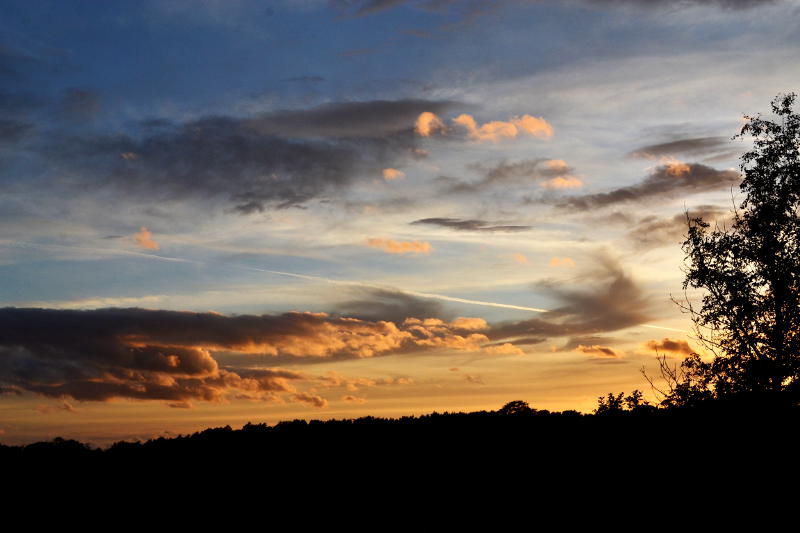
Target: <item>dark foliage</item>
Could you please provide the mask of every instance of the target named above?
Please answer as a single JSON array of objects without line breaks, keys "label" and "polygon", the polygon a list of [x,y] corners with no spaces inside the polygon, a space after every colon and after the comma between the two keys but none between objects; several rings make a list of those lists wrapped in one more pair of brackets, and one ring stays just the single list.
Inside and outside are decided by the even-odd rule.
[{"label": "dark foliage", "polygon": [[687,298],[682,307],[692,315],[698,340],[715,355],[712,362],[704,362],[696,355],[687,359],[682,367],[682,375],[667,398],[669,405],[684,405],[712,397],[723,401],[787,402],[796,405],[800,397],[800,117],[794,110],[795,93],[776,97],[771,105],[775,120],[760,117],[745,117],[747,121],[738,137],[753,136],[753,149],[743,155],[740,167],[744,176],[740,187],[745,199],[734,209],[732,226],[710,228],[710,224],[700,218],[688,219],[688,235],[682,247],[686,254],[684,289],[704,289],[704,295],[699,309]]}]

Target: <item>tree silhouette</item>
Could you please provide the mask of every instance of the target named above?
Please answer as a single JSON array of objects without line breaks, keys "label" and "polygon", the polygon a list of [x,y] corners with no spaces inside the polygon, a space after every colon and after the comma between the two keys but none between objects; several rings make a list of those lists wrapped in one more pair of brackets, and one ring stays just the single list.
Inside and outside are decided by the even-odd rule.
[{"label": "tree silhouette", "polygon": [[[704,289],[702,304],[693,304],[688,297],[682,307],[692,315],[697,338],[714,356],[713,361],[705,362],[696,355],[687,359],[682,367],[694,391],[706,389],[718,398],[740,397],[787,400],[794,404],[800,397],[800,315],[800,116],[792,110],[797,95],[792,93],[776,97],[771,103],[773,118],[744,116],[746,122],[737,138],[753,137],[753,149],[742,156],[740,168],[743,174],[741,189],[745,196],[740,205],[734,208],[731,225],[715,225],[714,230],[701,218],[688,218],[688,234],[682,248],[686,254],[684,288]],[[680,390],[684,396],[693,396],[692,391]],[[679,397],[671,397],[672,403],[682,403]]]}]

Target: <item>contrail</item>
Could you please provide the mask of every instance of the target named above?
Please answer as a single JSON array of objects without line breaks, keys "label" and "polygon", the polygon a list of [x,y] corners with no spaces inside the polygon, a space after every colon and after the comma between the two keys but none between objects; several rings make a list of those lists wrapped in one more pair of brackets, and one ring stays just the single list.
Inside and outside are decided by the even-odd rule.
[{"label": "contrail", "polygon": [[[540,313],[548,313],[548,309],[461,298],[434,293],[429,293],[400,289],[395,287],[363,282],[342,280],[253,267],[238,265],[230,265],[240,269],[261,272],[307,280],[335,284],[362,287],[383,290],[389,290],[407,295],[465,304],[525,311]],[[0,245],[6,245],[24,248],[61,249],[74,249],[88,251],[112,253],[122,255],[130,255],[164,261],[200,264],[208,264],[208,262],[125,250],[107,249],[51,244],[47,245],[5,240],[0,240]],[[646,324],[639,324],[643,327],[685,333],[688,331],[680,329]]]},{"label": "contrail", "polygon": [[503,308],[543,313],[549,311],[545,309],[507,304],[454,297],[433,293],[429,293],[405,290],[393,287],[354,281],[344,281],[321,277],[304,275],[286,272],[250,267],[239,267],[251,270],[315,281],[319,281],[329,283],[363,287],[384,290],[390,290],[404,294],[414,296],[474,305]]},{"label": "contrail", "polygon": [[[473,305],[502,308],[543,313],[550,312],[547,309],[492,302],[477,300],[467,299],[432,293],[405,290],[394,287],[355,281],[348,281],[293,273],[252,267],[239,267],[245,269],[279,275],[314,281],[318,281],[328,283],[363,287],[384,290],[391,290],[403,294],[420,297]],[[645,324],[639,324],[643,327],[686,333],[686,331],[681,329]]]}]

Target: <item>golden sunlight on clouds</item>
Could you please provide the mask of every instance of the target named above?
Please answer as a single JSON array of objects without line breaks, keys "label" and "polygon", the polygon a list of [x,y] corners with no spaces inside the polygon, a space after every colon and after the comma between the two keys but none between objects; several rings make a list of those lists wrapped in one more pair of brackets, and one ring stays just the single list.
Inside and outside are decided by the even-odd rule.
[{"label": "golden sunlight on clouds", "polygon": [[156,251],[160,250],[160,245],[156,241],[152,239],[152,233],[145,227],[141,227],[139,232],[135,233],[133,237],[135,242],[137,246],[144,249]]},{"label": "golden sunlight on clouds", "polygon": [[429,254],[432,249],[430,243],[423,241],[397,241],[386,239],[372,238],[367,241],[368,246],[382,249],[384,252],[392,254],[412,254],[416,255],[423,254]]},{"label": "golden sunlight on clouds", "polygon": [[435,132],[443,132],[446,128],[445,124],[438,116],[431,112],[423,112],[418,117],[415,124],[415,131],[420,135],[424,137],[428,137]]},{"label": "golden sunlight on clouds", "polygon": [[579,345],[574,349],[577,351],[593,357],[604,358],[621,358],[622,354],[612,348],[598,345],[584,346],[586,345]]},{"label": "golden sunlight on clouds", "polygon": [[569,257],[552,257],[549,263],[549,266],[554,267],[559,267],[563,266],[568,267],[574,267],[575,263],[573,259]]},{"label": "golden sunlight on clouds", "polygon": [[529,260],[528,259],[525,255],[520,253],[517,253],[512,256],[515,262],[516,262],[520,264],[529,264]]},{"label": "golden sunlight on clouds", "polygon": [[516,138],[521,131],[539,138],[548,138],[553,136],[553,127],[543,119],[534,117],[526,114],[521,117],[514,117],[507,121],[490,121],[479,126],[471,115],[463,114],[453,119],[453,122],[467,129],[469,136],[474,139],[481,141],[491,141],[496,142],[504,138]]},{"label": "golden sunlight on clouds", "polygon": [[365,398],[353,396],[354,395],[347,395],[342,397],[342,400],[349,403],[358,404],[363,404],[367,402]]},{"label": "golden sunlight on clouds", "polygon": [[518,347],[510,343],[505,343],[503,344],[484,347],[481,351],[494,355],[525,355],[524,351]]},{"label": "golden sunlight on clouds", "polygon": [[564,189],[581,188],[585,184],[579,179],[572,176],[557,176],[557,177],[541,182],[540,186],[544,188],[553,189]]},{"label": "golden sunlight on clouds", "polygon": [[667,174],[675,177],[679,177],[690,172],[690,168],[689,165],[683,162],[675,160],[670,162],[666,164],[666,170]]},{"label": "golden sunlight on clouds", "polygon": [[405,173],[399,170],[392,168],[384,168],[383,171],[383,178],[388,181],[399,179],[405,177]]}]

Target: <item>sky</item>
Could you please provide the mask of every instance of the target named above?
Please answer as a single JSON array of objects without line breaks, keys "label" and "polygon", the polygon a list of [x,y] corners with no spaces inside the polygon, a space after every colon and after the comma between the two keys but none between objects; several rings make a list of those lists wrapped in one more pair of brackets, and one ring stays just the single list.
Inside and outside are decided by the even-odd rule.
[{"label": "sky", "polygon": [[204,0],[120,2],[2,0],[0,24],[0,443],[17,444],[61,436],[101,445],[247,423],[497,409],[510,400],[525,400],[538,409],[592,411],[600,394],[641,389],[651,401],[657,400],[641,371],[657,377],[657,354],[674,363],[700,347],[693,339],[690,319],[673,300],[696,302],[703,294],[683,290],[682,245],[688,215],[724,225],[739,194],[739,160],[751,139],[736,137],[748,115],[766,114],[775,95],[798,90],[800,75],[800,2],[789,0]]}]

